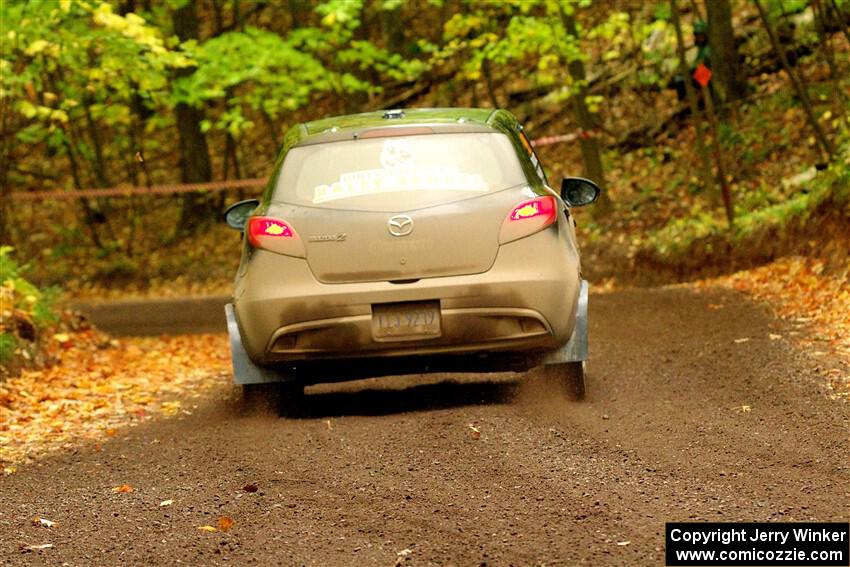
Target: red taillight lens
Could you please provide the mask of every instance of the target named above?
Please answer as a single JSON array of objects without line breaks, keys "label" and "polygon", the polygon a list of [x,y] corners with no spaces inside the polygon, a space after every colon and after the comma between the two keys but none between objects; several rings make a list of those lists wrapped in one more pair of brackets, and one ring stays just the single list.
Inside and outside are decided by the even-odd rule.
[{"label": "red taillight lens", "polygon": [[535,233],[553,224],[557,218],[557,202],[554,196],[544,196],[519,203],[513,208],[504,222],[500,234],[499,240],[501,244],[513,241]]},{"label": "red taillight lens", "polygon": [[263,236],[280,237],[293,237],[292,229],[284,222],[273,218],[263,217],[255,217],[250,219],[248,232],[252,245],[260,246],[258,238]]},{"label": "red taillight lens", "polygon": [[550,196],[545,196],[521,203],[514,208],[509,217],[513,221],[537,217],[542,215],[547,217],[550,225],[556,216],[555,199]]},{"label": "red taillight lens", "polygon": [[270,217],[251,217],[248,221],[247,234],[248,240],[251,246],[290,256],[304,257],[304,247],[301,240],[289,224],[282,220]]}]

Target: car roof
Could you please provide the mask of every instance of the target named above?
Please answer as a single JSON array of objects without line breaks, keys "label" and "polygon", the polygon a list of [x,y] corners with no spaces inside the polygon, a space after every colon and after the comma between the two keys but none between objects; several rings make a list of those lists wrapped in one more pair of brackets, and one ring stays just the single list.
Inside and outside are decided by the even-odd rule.
[{"label": "car roof", "polygon": [[386,110],[325,118],[300,124],[292,128],[287,134],[285,144],[286,148],[356,138],[370,131],[378,131],[409,127],[427,127],[434,132],[469,132],[516,131],[519,125],[514,117],[506,110],[477,108],[417,108]]}]

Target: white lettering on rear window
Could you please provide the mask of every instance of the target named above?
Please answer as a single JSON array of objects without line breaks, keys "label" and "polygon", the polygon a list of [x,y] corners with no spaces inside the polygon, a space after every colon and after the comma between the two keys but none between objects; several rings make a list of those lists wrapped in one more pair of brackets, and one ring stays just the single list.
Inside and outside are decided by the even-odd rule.
[{"label": "white lettering on rear window", "polygon": [[316,186],[314,190],[313,203],[317,204],[335,200],[358,196],[392,192],[415,191],[464,191],[485,193],[489,191],[489,187],[481,175],[476,173],[464,173],[456,165],[416,165],[414,152],[406,140],[397,140],[389,139],[384,141],[380,157],[382,168],[342,173],[338,181],[332,183]]}]

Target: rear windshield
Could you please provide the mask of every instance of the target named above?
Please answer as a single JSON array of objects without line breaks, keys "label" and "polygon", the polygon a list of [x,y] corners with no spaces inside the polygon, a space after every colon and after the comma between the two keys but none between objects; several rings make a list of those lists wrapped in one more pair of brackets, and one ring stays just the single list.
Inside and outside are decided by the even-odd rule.
[{"label": "rear windshield", "polygon": [[466,133],[434,134],[352,140],[296,147],[287,154],[272,200],[302,205],[336,209],[388,211],[436,205],[482,195],[527,183],[516,153],[508,137],[500,132],[488,133]]}]

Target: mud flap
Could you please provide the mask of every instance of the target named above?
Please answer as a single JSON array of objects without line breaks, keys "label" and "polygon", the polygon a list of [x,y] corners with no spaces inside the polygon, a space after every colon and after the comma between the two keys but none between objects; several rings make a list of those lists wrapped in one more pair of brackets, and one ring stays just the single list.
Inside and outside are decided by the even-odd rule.
[{"label": "mud flap", "polygon": [[295,378],[282,370],[270,370],[257,365],[249,357],[242,343],[240,334],[236,320],[233,304],[227,303],[225,307],[227,326],[230,342],[234,384],[242,385],[270,383],[291,381]]},{"label": "mud flap", "polygon": [[586,280],[581,281],[577,307],[576,324],[571,337],[567,343],[563,346],[546,354],[543,360],[543,364],[555,364],[567,362],[576,362],[588,360],[588,294],[589,286]]}]

